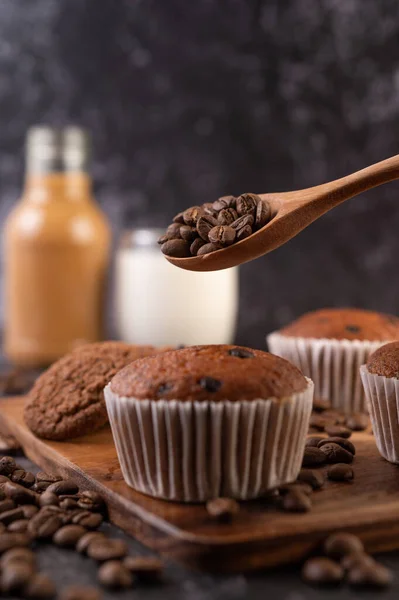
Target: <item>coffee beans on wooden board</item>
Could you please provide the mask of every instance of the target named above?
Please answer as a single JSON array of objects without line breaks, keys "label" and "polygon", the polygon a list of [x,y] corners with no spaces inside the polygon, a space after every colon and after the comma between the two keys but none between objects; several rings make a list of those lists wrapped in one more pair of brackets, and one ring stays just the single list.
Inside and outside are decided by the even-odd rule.
[{"label": "coffee beans on wooden board", "polygon": [[267,201],[262,199],[257,194],[247,193],[238,197],[230,196],[221,197],[215,202],[189,208],[175,216],[172,223],[158,241],[161,245],[162,252],[167,255],[178,258],[203,255],[219,250],[244,239],[260,229],[270,221],[272,217],[270,205]]},{"label": "coffee beans on wooden board", "polygon": [[[128,556],[128,546],[123,540],[107,538],[104,533],[95,531],[101,524],[107,512],[105,502],[101,495],[93,491],[81,491],[74,480],[65,480],[41,472],[36,475],[22,469],[12,457],[1,457],[0,465],[0,593],[34,599],[55,598],[56,592],[54,584],[46,574],[38,572],[36,556],[30,547],[44,541],[85,554],[99,563],[98,580],[103,585],[114,589],[130,587],[134,581],[159,581],[163,563],[157,559]],[[95,600],[102,597],[98,589],[73,586],[64,590],[59,597],[64,599]]]}]

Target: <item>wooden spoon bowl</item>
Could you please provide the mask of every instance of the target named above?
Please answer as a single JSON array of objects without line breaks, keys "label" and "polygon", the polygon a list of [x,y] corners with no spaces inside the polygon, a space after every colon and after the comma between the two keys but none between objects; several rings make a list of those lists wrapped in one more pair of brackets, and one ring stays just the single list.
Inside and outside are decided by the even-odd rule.
[{"label": "wooden spoon bowl", "polygon": [[301,190],[280,193],[260,194],[261,199],[269,201],[273,217],[265,226],[240,242],[208,254],[186,258],[174,258],[166,255],[167,260],[174,265],[187,270],[198,271],[209,271],[225,269],[247,262],[266,254],[284,244],[321,216],[344,201],[369,189],[399,178],[399,154],[340,179],[317,186]]}]

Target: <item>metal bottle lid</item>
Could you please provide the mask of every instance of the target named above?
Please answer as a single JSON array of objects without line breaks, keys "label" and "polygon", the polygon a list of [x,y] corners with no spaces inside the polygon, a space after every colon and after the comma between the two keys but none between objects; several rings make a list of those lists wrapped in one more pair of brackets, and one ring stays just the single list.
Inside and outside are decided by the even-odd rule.
[{"label": "metal bottle lid", "polygon": [[60,129],[44,125],[31,127],[28,131],[26,142],[26,161],[27,171],[33,173],[47,173],[61,171],[85,171],[88,169],[89,157],[89,134],[83,129],[76,126],[70,126]]}]

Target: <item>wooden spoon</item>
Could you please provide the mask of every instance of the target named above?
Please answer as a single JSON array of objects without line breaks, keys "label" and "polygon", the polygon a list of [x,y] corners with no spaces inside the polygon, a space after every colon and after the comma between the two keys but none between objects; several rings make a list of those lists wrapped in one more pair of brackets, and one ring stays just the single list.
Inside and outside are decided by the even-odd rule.
[{"label": "wooden spoon", "polygon": [[350,198],[372,188],[399,178],[399,154],[389,158],[340,179],[320,185],[302,190],[280,193],[260,194],[260,197],[270,203],[273,217],[265,226],[244,240],[225,248],[208,254],[186,258],[174,258],[166,255],[167,260],[174,265],[187,270],[198,271],[210,271],[219,270],[235,266],[252,260],[266,254],[284,244],[325,213]]}]

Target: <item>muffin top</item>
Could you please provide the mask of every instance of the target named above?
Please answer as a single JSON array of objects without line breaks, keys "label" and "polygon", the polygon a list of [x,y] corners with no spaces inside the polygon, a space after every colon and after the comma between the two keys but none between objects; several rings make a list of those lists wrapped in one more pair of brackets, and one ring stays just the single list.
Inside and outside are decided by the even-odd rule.
[{"label": "muffin top", "polygon": [[340,309],[336,308],[327,308],[307,313],[279,331],[280,334],[289,337],[320,338],[327,338],[340,340],[387,341],[399,338],[399,318],[394,316],[379,313],[371,311],[351,308]]},{"label": "muffin top", "polygon": [[218,401],[228,400],[232,401],[275,398],[283,398],[304,390],[307,385],[306,379],[296,367],[284,359],[268,353],[243,347],[226,345],[206,345],[189,347],[141,359],[123,369],[112,379],[111,386],[112,391],[121,396],[134,397],[138,399],[164,400],[201,401],[207,400]]},{"label": "muffin top", "polygon": [[146,356],[157,351],[153,346],[134,346],[119,342],[104,342],[85,345],[66,355],[55,363],[38,378],[29,393],[24,415],[26,423],[35,434],[46,439],[61,440],[76,437],[97,430],[108,421],[103,392],[104,387],[120,369],[140,357]]},{"label": "muffin top", "polygon": [[399,341],[395,341],[378,348],[375,352],[371,354],[367,362],[367,368],[370,373],[387,377],[388,378],[394,378],[399,379]]}]

